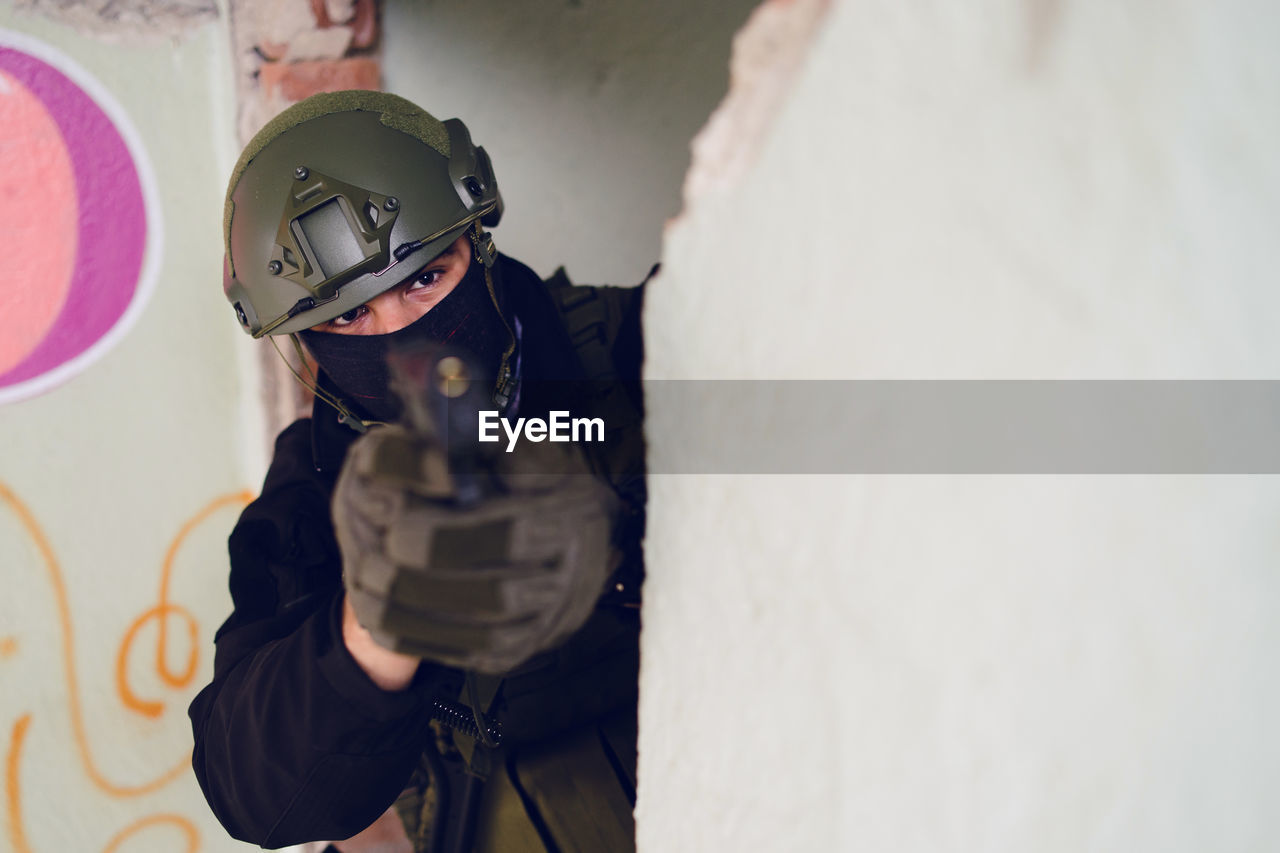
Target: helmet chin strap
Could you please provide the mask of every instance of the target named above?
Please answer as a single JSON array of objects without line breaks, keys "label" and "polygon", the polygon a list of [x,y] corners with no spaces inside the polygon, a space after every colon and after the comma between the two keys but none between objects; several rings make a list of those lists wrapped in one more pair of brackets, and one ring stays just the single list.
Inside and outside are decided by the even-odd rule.
[{"label": "helmet chin strap", "polygon": [[318,379],[308,365],[302,345],[296,334],[290,333],[289,337],[293,344],[300,363],[307,374],[306,378],[296,370],[284,355],[276,343],[275,336],[269,338],[277,353],[295,379],[318,399],[330,406],[339,414],[339,422],[362,434],[373,426],[384,426],[386,422],[361,419],[345,406],[341,399],[319,387]]},{"label": "helmet chin strap", "polygon": [[496,313],[501,320],[508,336],[508,343],[501,357],[496,383],[493,392],[494,403],[505,412],[515,394],[518,379],[515,375],[511,363],[516,347],[516,335],[501,308],[497,295],[492,273],[492,267],[498,257],[491,234],[483,229],[481,221],[477,219],[467,233],[472,243],[475,260],[483,265],[486,286]]}]

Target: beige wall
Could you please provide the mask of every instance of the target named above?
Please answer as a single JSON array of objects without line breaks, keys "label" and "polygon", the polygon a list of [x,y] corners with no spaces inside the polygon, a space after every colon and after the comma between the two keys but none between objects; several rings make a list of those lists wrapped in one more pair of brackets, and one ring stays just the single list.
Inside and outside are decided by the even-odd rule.
[{"label": "beige wall", "polygon": [[[241,365],[249,359],[219,289],[221,185],[234,157],[228,47],[222,23],[203,23],[184,33],[102,40],[0,3],[0,43],[17,39],[68,58],[98,83],[99,103],[112,100],[136,134],[135,164],[153,177],[144,274],[153,289],[111,333],[115,342],[77,372],[38,394],[0,404],[0,563],[7,592],[0,599],[0,745],[7,769],[0,849],[18,852],[107,850],[162,851],[243,849],[227,838],[208,810],[188,766],[191,738],[185,705],[211,674],[212,633],[229,611],[225,539],[239,506],[261,478],[263,450]],[[103,169],[87,175],[102,186],[79,185],[56,209],[32,207],[36,245],[61,247],[77,270],[87,267],[86,252],[122,215],[114,179]],[[15,302],[23,293],[40,302],[65,274],[51,251],[45,274],[0,272],[7,323],[23,325],[28,314]],[[57,163],[34,156],[30,168],[3,202],[57,176]],[[88,298],[69,300],[51,334],[82,324]],[[104,138],[84,139],[73,125],[61,141],[67,146],[104,147]],[[5,125],[6,141],[18,145],[35,124]],[[91,287],[104,290],[114,269],[89,269]],[[11,78],[0,99],[17,97]],[[161,644],[159,611],[168,613]],[[36,152],[57,149],[57,138]]]},{"label": "beige wall", "polygon": [[[1274,846],[1280,746],[1272,730],[1280,709],[1278,581],[1280,484],[1274,476],[656,476],[652,480],[643,645],[638,823],[640,850],[1268,850]],[[1276,378],[1279,374],[1280,244],[1272,232],[1280,218],[1278,13],[1266,4],[1023,2],[996,0],[966,5],[834,1],[793,81],[772,66],[822,4],[772,2],[753,31],[747,90],[702,143],[690,183],[697,193],[665,235],[662,272],[646,304],[649,378]],[[656,466],[682,439],[661,425],[679,418],[651,399],[651,457]],[[718,414],[723,431],[785,419],[751,401]],[[817,441],[779,428],[765,436],[776,442]]]},{"label": "beige wall", "polygon": [[630,285],[641,281],[660,257],[662,223],[680,211],[680,186],[689,163],[689,141],[726,90],[730,38],[759,0],[649,0],[623,3],[565,0],[505,0],[494,2],[387,0],[384,4],[384,88],[415,101],[440,118],[460,117],[467,123],[474,140],[490,153],[508,210],[495,233],[497,246],[546,277],[563,264],[575,282]]}]

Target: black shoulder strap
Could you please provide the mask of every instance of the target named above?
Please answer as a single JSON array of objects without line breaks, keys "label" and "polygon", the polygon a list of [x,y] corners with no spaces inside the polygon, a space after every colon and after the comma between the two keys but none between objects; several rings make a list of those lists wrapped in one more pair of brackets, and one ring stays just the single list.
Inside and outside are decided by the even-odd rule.
[{"label": "black shoulder strap", "polygon": [[561,266],[547,282],[548,289],[556,305],[569,338],[589,380],[613,380],[620,377],[611,351],[628,312],[639,309],[643,284],[637,288],[605,287],[573,285]]},{"label": "black shoulder strap", "polygon": [[[620,496],[630,504],[643,506],[644,497],[644,456],[642,395],[638,386],[641,343],[638,337],[638,315],[642,302],[645,283],[633,288],[572,285],[562,266],[547,281],[548,290],[559,312],[563,325],[594,394],[594,409],[605,420],[607,457],[593,460],[593,464],[613,483]],[[635,346],[619,347],[619,338],[628,334],[627,324],[637,324]],[[619,348],[633,351],[634,365],[618,365],[617,360]],[[644,282],[657,270],[656,265]]]}]

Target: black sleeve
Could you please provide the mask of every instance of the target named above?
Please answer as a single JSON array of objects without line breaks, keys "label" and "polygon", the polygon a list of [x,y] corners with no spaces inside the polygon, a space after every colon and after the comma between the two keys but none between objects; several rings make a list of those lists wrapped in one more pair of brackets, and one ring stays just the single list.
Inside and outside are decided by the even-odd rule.
[{"label": "black sleeve", "polygon": [[394,800],[408,779],[429,736],[426,707],[447,671],[424,663],[409,690],[392,694],[376,687],[353,660],[341,639],[341,566],[329,516],[329,489],[311,465],[309,422],[303,420],[281,433],[262,495],[246,509],[230,537],[232,614],[217,633],[213,681],[196,696],[189,709],[195,741],[192,766],[214,814],[233,837],[266,847],[346,838],[369,826]]}]

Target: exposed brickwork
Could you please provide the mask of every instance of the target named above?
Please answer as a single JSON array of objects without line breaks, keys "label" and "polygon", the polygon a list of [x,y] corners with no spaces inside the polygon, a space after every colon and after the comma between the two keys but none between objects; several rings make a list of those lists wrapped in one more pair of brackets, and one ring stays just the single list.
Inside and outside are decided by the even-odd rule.
[{"label": "exposed brickwork", "polygon": [[[315,93],[345,89],[378,89],[381,85],[381,63],[378,55],[379,13],[378,0],[231,0],[230,7],[236,66],[239,115],[237,124],[241,144],[246,143],[266,121],[288,106]],[[268,441],[297,416],[310,411],[311,398],[293,379],[270,344],[263,343],[259,353],[268,423]],[[292,347],[282,347],[292,360]]]},{"label": "exposed brickwork", "polygon": [[301,100],[313,94],[348,89],[379,89],[381,71],[379,61],[366,57],[331,60],[265,63],[260,69],[259,80],[264,95],[270,100],[280,98],[291,103]]},{"label": "exposed brickwork", "polygon": [[375,44],[377,37],[377,3],[373,0],[310,0],[312,12],[317,26],[323,29],[339,25],[348,25],[352,32],[351,48],[359,50],[367,49]]},{"label": "exposed brickwork", "polygon": [[231,8],[240,100],[239,133],[245,143],[260,126],[285,107],[314,93],[347,88],[377,89],[381,86],[380,59],[377,53],[379,9],[375,0],[232,0]]}]

